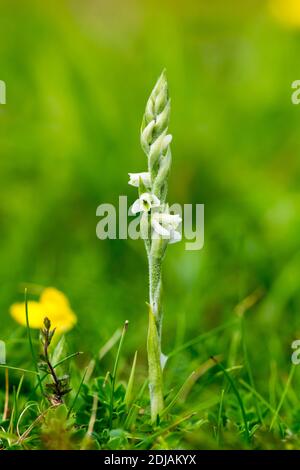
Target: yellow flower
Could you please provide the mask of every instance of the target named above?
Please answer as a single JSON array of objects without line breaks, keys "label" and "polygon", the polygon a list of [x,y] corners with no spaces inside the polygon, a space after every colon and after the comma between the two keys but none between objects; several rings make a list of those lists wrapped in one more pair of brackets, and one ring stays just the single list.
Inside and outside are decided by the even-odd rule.
[{"label": "yellow flower", "polygon": [[[71,308],[68,300],[64,294],[58,290],[52,287],[44,289],[40,297],[39,301],[28,301],[28,314],[30,327],[39,329],[43,327],[43,321],[46,316],[50,319],[52,328],[56,328],[58,333],[63,333],[73,328],[77,321],[77,317]],[[15,303],[10,308],[10,314],[19,324],[26,326],[25,303]]]},{"label": "yellow flower", "polygon": [[269,0],[269,4],[270,10],[273,16],[280,22],[287,26],[294,27],[300,27],[300,0]]}]

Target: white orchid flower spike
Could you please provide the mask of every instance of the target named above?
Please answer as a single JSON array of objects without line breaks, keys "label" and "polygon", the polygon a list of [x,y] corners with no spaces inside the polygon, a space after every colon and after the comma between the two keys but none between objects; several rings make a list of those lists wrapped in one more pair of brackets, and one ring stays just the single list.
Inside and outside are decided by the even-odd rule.
[{"label": "white orchid flower spike", "polygon": [[170,244],[180,241],[182,237],[180,232],[176,230],[182,221],[182,218],[178,214],[158,213],[153,213],[151,220],[152,227],[154,231],[157,235],[161,236],[166,239],[168,239]]},{"label": "white orchid flower spike", "polygon": [[130,179],[129,180],[128,184],[135,187],[139,187],[140,180],[141,178],[142,182],[146,188],[150,188],[151,186],[151,180],[150,173],[148,172],[143,172],[139,173],[128,173]]},{"label": "white orchid flower spike", "polygon": [[168,90],[168,85],[165,71],[163,71],[148,99],[142,122],[140,140],[142,148],[147,157],[146,173],[129,173],[129,184],[139,189],[139,197],[131,207],[131,214],[142,213],[139,218],[141,236],[144,241],[148,258],[149,272],[149,324],[147,344],[149,372],[149,384],[151,411],[151,421],[155,424],[165,408],[164,402],[163,369],[167,358],[162,354],[161,343],[162,317],[161,303],[162,281],[162,264],[165,252],[169,243],[175,243],[181,239],[181,234],[177,228],[182,218],[178,215],[171,215],[166,201],[167,191],[167,180],[171,165],[172,157],[170,145],[172,138],[168,131],[170,112],[170,100]]},{"label": "white orchid flower spike", "polygon": [[148,212],[150,209],[155,208],[160,206],[160,200],[154,195],[150,193],[143,193],[133,204],[131,208],[131,213],[136,214],[140,212]]}]

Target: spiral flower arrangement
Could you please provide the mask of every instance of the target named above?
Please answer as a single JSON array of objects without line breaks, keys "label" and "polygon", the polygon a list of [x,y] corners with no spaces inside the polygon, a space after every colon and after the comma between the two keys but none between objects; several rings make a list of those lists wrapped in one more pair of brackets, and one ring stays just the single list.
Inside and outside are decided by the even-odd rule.
[{"label": "spiral flower arrangement", "polygon": [[139,197],[130,208],[133,214],[141,213],[140,225],[142,237],[144,240],[148,258],[149,272],[149,323],[147,344],[149,373],[149,383],[152,421],[155,422],[161,414],[164,408],[163,387],[163,368],[167,358],[161,352],[162,318],[161,297],[161,279],[162,263],[168,244],[174,243],[181,240],[181,233],[177,230],[182,220],[178,214],[171,214],[166,199],[168,187],[168,175],[170,170],[172,158],[170,145],[172,140],[172,135],[168,133],[170,113],[171,108],[166,73],[163,71],[148,99],[141,127],[141,146],[147,157],[148,171],[139,173],[129,173],[129,184],[138,188]]}]

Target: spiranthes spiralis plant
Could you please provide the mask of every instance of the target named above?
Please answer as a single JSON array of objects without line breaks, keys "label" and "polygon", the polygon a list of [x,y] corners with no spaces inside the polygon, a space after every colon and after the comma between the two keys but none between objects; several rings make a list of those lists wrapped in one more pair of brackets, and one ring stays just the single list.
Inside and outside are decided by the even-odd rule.
[{"label": "spiranthes spiralis plant", "polygon": [[182,220],[178,214],[171,214],[166,199],[168,186],[167,181],[171,163],[171,152],[170,145],[172,138],[168,131],[170,112],[170,100],[168,90],[168,85],[165,71],[163,71],[148,99],[141,127],[141,146],[147,157],[148,171],[139,173],[129,173],[129,184],[138,188],[139,197],[130,208],[133,214],[141,213],[140,224],[141,235],[145,243],[148,258],[149,272],[149,321],[147,345],[149,374],[149,384],[152,422],[156,422],[164,407],[163,380],[163,368],[167,358],[161,352],[162,319],[161,294],[162,290],[162,264],[168,243],[177,243],[181,238],[181,233],[177,230]]}]

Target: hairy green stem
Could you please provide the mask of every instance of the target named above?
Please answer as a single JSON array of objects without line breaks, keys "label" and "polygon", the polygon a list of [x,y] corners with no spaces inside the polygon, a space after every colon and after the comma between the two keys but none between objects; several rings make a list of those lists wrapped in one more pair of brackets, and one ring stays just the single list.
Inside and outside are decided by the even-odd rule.
[{"label": "hairy green stem", "polygon": [[157,422],[164,408],[163,383],[163,379],[161,363],[161,339],[156,319],[150,305],[149,312],[149,322],[147,344],[149,374],[149,389],[150,395],[151,417],[153,423]]},{"label": "hairy green stem", "polygon": [[159,416],[162,412],[164,408],[163,387],[163,377],[161,359],[162,355],[161,346],[162,320],[162,310],[161,305],[162,285],[161,276],[163,255],[162,252],[164,243],[161,239],[152,241],[152,247],[149,258],[149,291],[150,307],[148,335],[148,354],[149,376],[149,384],[151,408],[151,416],[152,422],[156,422]]}]

